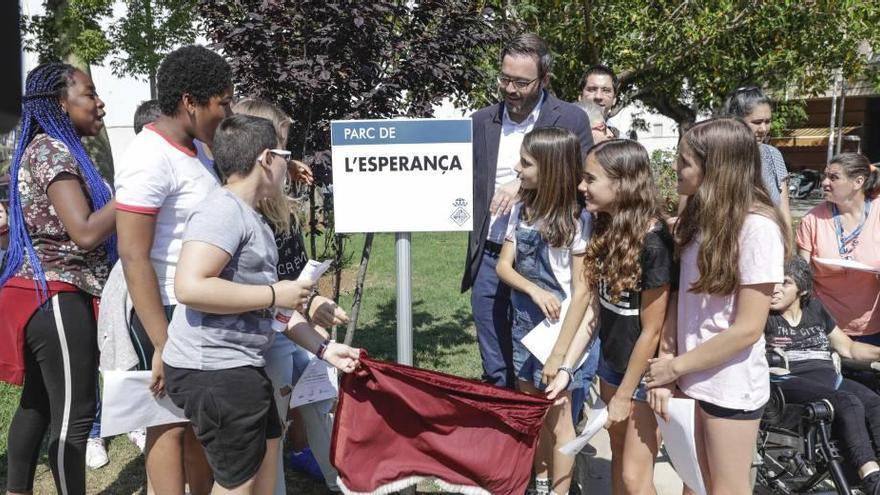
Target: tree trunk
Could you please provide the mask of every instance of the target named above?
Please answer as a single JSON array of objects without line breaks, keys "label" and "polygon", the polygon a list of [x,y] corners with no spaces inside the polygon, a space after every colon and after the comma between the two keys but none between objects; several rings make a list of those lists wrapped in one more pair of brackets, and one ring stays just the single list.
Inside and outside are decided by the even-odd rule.
[{"label": "tree trunk", "polygon": [[[334,274],[333,293],[332,300],[338,304],[341,291],[342,274],[343,270],[344,239],[342,235],[336,234],[334,239],[336,244],[334,251]],[[332,336],[333,340],[337,340],[337,326],[334,326],[332,330]]]},{"label": "tree trunk", "polygon": [[150,93],[150,99],[156,100],[158,95],[157,92],[156,73],[155,71],[151,71],[148,77],[149,81]]},{"label": "tree trunk", "polygon": [[353,298],[352,308],[349,317],[350,318],[347,329],[344,343],[348,345],[352,343],[355,333],[361,305],[364,285],[366,274],[371,252],[374,235],[373,233],[367,233],[364,240],[364,245],[358,272],[356,282]]},{"label": "tree trunk", "polygon": [[679,136],[684,135],[690,127],[694,125],[697,115],[695,110],[689,106],[677,100],[665,97],[661,97],[651,94],[645,94],[639,99],[644,103],[652,107],[662,114],[674,120],[678,126]]}]

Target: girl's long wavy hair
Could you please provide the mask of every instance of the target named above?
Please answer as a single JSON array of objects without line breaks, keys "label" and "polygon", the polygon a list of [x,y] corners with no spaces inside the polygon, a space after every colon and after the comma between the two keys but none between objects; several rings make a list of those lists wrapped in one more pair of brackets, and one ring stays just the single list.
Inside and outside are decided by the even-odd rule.
[{"label": "girl's long wavy hair", "polygon": [[761,159],[759,147],[750,128],[738,118],[715,118],[696,124],[684,135],[680,144],[678,160],[682,160],[682,155],[687,152],[703,173],[703,180],[696,193],[688,197],[685,207],[676,224],[677,251],[680,257],[682,249],[699,236],[700,243],[697,260],[700,277],[688,290],[692,292],[720,295],[733,294],[740,282],[738,266],[740,234],[747,214],[755,213],[768,217],[777,223],[784,241],[786,260],[791,252],[791,231],[785,224],[781,212],[773,205],[761,178]]},{"label": "girl's long wavy hair", "polygon": [[[99,210],[112,199],[112,192],[99,173],[83,144],[81,138],[69,116],[62,110],[61,102],[78,69],[68,64],[53,62],[39,65],[28,73],[25,92],[22,98],[22,115],[19,137],[9,171],[9,247],[4,259],[0,259],[2,266],[0,273],[0,286],[16,274],[26,257],[34,273],[41,299],[48,293],[46,278],[26,226],[22,209],[18,183],[19,173],[26,149],[37,134],[44,133],[65,145],[77,164],[88,190],[93,211]],[[116,235],[111,235],[104,243],[108,256],[108,262],[112,265],[117,260]]]},{"label": "girl's long wavy hair", "polygon": [[538,188],[529,190],[521,188],[519,193],[522,203],[521,218],[528,224],[537,225],[542,238],[552,247],[562,247],[572,244],[577,231],[578,220],[583,207],[577,192],[577,186],[580,179],[581,150],[577,136],[567,129],[556,127],[534,129],[524,137],[521,150],[521,160],[527,160],[538,168]]},{"label": "girl's long wavy hair", "polygon": [[[275,127],[279,143],[282,147],[286,146],[285,137],[282,126],[291,124],[291,118],[281,109],[268,101],[256,98],[245,98],[233,105],[233,113],[242,114],[265,118],[271,121]],[[277,196],[261,200],[258,205],[263,214],[272,225],[277,233],[289,233],[297,217],[293,213],[299,206],[297,202],[282,191]]]},{"label": "girl's long wavy hair", "polygon": [[595,159],[605,173],[618,187],[611,213],[599,212],[595,217],[593,232],[584,260],[585,278],[591,286],[603,281],[612,301],[617,301],[625,290],[640,289],[641,274],[641,254],[646,236],[655,223],[664,218],[664,212],[652,173],[649,156],[644,147],[635,141],[623,139],[614,139],[596,145],[589,151],[587,159]]}]

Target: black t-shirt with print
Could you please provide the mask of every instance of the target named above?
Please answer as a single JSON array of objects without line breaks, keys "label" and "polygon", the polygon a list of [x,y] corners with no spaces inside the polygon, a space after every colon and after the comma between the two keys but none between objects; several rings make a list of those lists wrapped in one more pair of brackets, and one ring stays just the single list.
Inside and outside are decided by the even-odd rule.
[{"label": "black t-shirt with print", "polygon": [[[802,316],[800,322],[796,325],[791,325],[780,313],[770,312],[765,328],[765,339],[767,348],[775,347],[787,351],[822,351],[831,352],[832,350],[828,336],[837,324],[818,299],[813,297],[802,310]],[[820,365],[825,366],[832,366],[831,360],[806,360],[789,363],[789,371],[794,372],[802,372]]]},{"label": "black t-shirt with print", "polygon": [[288,234],[276,233],[275,238],[278,251],[278,263],[277,268],[279,280],[296,280],[308,262],[308,257],[305,248],[305,244],[301,229],[298,224],[294,222]]},{"label": "black t-shirt with print", "polygon": [[672,290],[676,290],[678,283],[678,267],[673,258],[674,246],[672,237],[665,223],[657,222],[646,236],[640,257],[641,277],[640,290],[625,290],[616,302],[612,302],[607,293],[605,283],[599,282],[600,315],[599,320],[599,335],[601,339],[601,349],[603,360],[615,372],[624,374],[636,342],[641,333],[641,322],[640,318],[641,296],[640,291],[669,285]]}]

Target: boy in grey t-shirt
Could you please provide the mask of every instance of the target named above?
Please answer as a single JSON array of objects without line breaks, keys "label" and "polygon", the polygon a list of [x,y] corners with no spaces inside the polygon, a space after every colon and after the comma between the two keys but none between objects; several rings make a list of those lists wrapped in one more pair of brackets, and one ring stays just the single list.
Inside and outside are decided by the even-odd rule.
[{"label": "boy in grey t-shirt", "polygon": [[229,490],[251,482],[259,493],[274,484],[281,424],[274,405],[272,386],[264,371],[263,354],[274,338],[289,338],[342,371],[354,371],[360,351],[325,339],[296,312],[282,337],[273,335],[271,320],[273,307],[300,310],[310,296],[314,283],[284,280],[279,282],[276,271],[277,255],[273,232],[256,209],[261,200],[279,194],[286,173],[288,152],[280,149],[273,124],[267,120],[242,114],[226,118],[216,130],[213,151],[217,166],[228,183],[211,194],[188,218],[175,278],[175,291],[179,304],[170,323],[163,356],[167,394],[193,424],[197,436],[204,447],[217,485]]}]

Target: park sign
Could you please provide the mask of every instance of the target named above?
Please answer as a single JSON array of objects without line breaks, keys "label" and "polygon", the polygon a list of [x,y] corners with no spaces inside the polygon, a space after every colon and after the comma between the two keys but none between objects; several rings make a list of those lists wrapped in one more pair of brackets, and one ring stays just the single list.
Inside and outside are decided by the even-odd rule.
[{"label": "park sign", "polygon": [[470,119],[405,119],[331,121],[332,163],[335,231],[339,233],[388,232],[471,231],[473,222],[472,203],[473,187],[472,126]]}]

